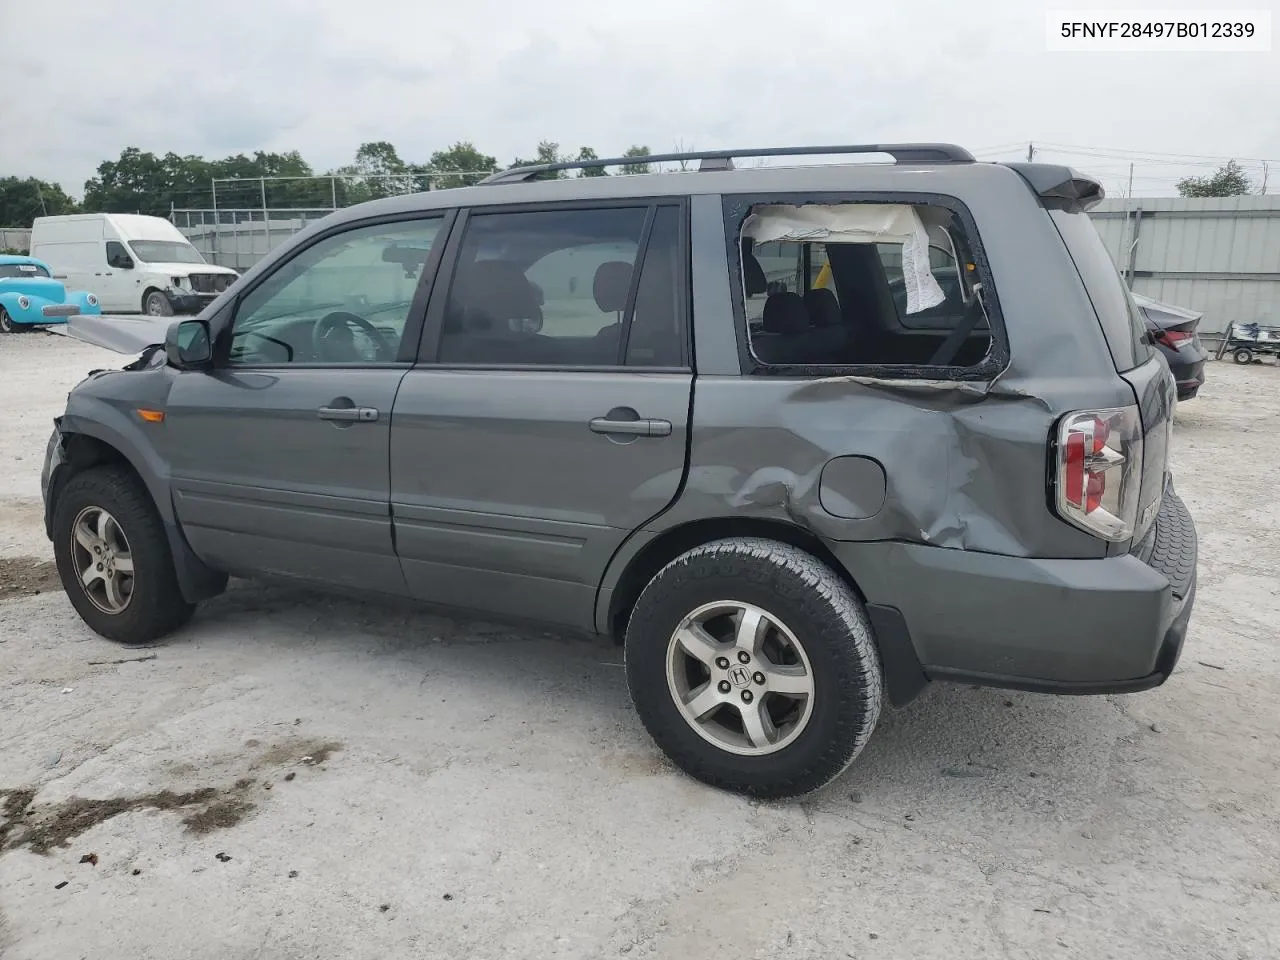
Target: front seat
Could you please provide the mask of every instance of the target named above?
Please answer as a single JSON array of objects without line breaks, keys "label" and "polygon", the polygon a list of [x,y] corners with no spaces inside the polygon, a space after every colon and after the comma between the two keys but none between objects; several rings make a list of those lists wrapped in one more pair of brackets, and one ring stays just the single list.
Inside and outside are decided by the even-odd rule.
[{"label": "front seat", "polygon": [[546,339],[522,328],[522,321],[540,330],[542,318],[539,293],[516,263],[500,260],[482,260],[460,268],[449,305],[440,352],[442,361],[524,363],[541,361]]},{"label": "front seat", "polygon": [[633,268],[631,264],[623,261],[606,261],[596,268],[593,283],[593,294],[596,305],[604,313],[614,313],[614,321],[598,330],[591,348],[594,355],[598,354],[600,359],[593,358],[593,362],[610,365],[619,363],[618,352],[623,318],[629,293]]}]

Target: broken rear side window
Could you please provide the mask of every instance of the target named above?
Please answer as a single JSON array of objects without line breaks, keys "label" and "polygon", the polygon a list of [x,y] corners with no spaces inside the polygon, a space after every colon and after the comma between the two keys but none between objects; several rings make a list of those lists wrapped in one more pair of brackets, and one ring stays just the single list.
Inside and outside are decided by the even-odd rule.
[{"label": "broken rear side window", "polygon": [[757,361],[767,365],[834,366],[974,367],[987,358],[992,346],[992,332],[972,247],[956,214],[940,206],[882,203],[756,204],[742,223],[740,238],[742,294],[750,349]]}]

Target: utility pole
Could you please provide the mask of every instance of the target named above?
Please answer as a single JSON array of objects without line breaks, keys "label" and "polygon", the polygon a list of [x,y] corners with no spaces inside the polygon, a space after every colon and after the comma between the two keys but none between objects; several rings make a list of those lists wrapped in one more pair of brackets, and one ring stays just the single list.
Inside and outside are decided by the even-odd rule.
[{"label": "utility pole", "polygon": [[1028,146],[1027,157],[1027,162],[1029,163],[1033,162],[1035,150],[1033,143],[1029,142]]},{"label": "utility pole", "polygon": [[1128,184],[1126,196],[1132,199],[1133,188],[1134,164],[1131,162],[1130,166]]}]

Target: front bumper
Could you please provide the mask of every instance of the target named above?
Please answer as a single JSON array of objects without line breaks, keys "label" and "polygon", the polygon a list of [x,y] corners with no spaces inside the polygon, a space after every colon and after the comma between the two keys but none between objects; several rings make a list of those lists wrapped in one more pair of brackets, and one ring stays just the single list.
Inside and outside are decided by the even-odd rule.
[{"label": "front bumper", "polygon": [[[1172,673],[1181,653],[1194,603],[1197,544],[1195,524],[1170,486],[1149,536],[1128,555],[1084,560],[1052,560],[1010,557],[912,544],[828,544],[862,589],[870,606],[894,608],[925,678],[1058,693],[1085,694],[1132,692],[1158,686]],[[885,660],[885,638],[878,636]]]},{"label": "front bumper", "polygon": [[174,314],[197,314],[216,299],[217,294],[206,294],[194,293],[170,288],[164,291]]}]

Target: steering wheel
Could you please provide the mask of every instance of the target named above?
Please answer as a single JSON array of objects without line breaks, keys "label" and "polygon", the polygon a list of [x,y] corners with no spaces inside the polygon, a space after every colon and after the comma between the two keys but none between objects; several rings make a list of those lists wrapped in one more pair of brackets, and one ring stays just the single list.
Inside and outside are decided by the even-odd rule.
[{"label": "steering wheel", "polygon": [[375,347],[375,360],[384,361],[393,359],[393,351],[379,331],[363,318],[350,312],[336,311],[328,314],[315,323],[312,332],[312,339],[315,355],[323,362],[351,362],[365,359],[356,353],[352,327],[360,329],[370,340]]}]

